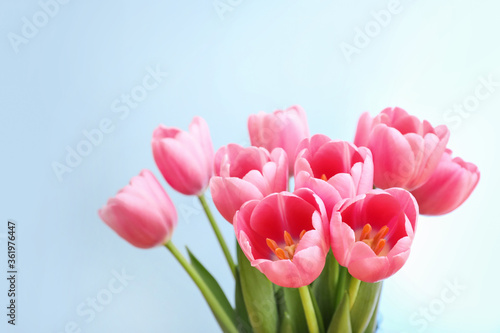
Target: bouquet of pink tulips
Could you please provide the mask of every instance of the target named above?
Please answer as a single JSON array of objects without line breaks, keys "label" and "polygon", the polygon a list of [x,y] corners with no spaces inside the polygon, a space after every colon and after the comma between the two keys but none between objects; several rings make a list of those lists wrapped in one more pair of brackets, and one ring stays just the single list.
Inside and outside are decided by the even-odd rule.
[{"label": "bouquet of pink tulips", "polygon": [[[310,136],[305,113],[299,105],[270,114],[260,113],[249,117],[248,126],[252,147],[230,144],[214,153],[208,127],[203,118],[195,117],[187,132],[173,127],[159,126],[153,133],[152,146],[155,161],[162,175],[173,189],[187,195],[198,196],[217,237],[235,280],[235,297],[232,305],[215,279],[190,251],[188,261],[170,241],[178,219],[175,206],[153,174],[145,169],[99,211],[100,218],[118,234],[133,245],[144,249],[164,245],[174,255],[201,291],[223,332],[375,332],[377,328],[377,313],[382,281],[396,273],[405,263],[409,255],[419,214],[440,215],[454,210],[466,200],[479,181],[479,172],[476,166],[452,155],[447,147],[449,132],[445,125],[434,127],[399,108],[387,108],[373,118],[366,112],[360,117],[354,143],[331,139],[321,134]],[[233,225],[237,242],[236,264],[203,195],[208,186],[216,208],[224,218]],[[294,189],[289,188],[293,177]]]}]

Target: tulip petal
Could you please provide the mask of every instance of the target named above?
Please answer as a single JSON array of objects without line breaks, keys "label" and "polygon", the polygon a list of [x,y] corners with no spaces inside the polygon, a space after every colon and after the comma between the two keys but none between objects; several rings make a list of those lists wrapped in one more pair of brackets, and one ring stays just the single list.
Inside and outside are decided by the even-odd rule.
[{"label": "tulip petal", "polygon": [[300,172],[296,177],[295,181],[296,188],[306,188],[310,189],[321,198],[325,206],[326,211],[329,219],[330,218],[334,205],[342,199],[342,197],[337,189],[333,186],[326,182],[322,180],[311,177],[308,173],[304,172]]},{"label": "tulip petal", "polygon": [[164,243],[169,240],[177,223],[177,214],[174,206],[167,194],[163,189],[154,176],[149,170],[144,170],[137,176],[132,178],[129,185],[120,190],[116,196],[108,200],[107,204],[98,211],[100,218],[120,236],[136,247],[143,248],[150,248]]},{"label": "tulip petal", "polygon": [[433,128],[428,121],[421,122],[417,117],[410,115],[403,109],[397,107],[385,109],[373,119],[365,112],[359,119],[355,141],[356,145],[363,145],[369,148],[373,155],[374,177],[374,184],[380,188],[401,187],[411,191],[424,184],[429,178],[436,167],[448,141],[449,133],[447,127],[443,125]]},{"label": "tulip petal", "polygon": [[[379,124],[373,129],[370,142],[368,146],[372,153],[375,172],[374,177],[374,185],[380,188],[396,187],[404,187],[413,174],[414,168],[415,158],[412,152],[411,147],[407,140],[396,129],[388,127],[384,124]],[[389,149],[386,147],[392,147]]]},{"label": "tulip petal", "polygon": [[[153,133],[152,145],[154,158],[157,165],[165,179],[175,190],[187,195],[200,195],[208,185],[209,180],[213,173],[214,163],[214,156],[212,144],[207,124],[201,117],[195,117],[190,125],[189,132],[182,131],[176,128],[169,128],[162,125],[158,126]],[[220,168],[216,171],[220,173]]]},{"label": "tulip petal", "polygon": [[354,140],[354,144],[359,147],[364,146],[366,147],[368,145],[370,133],[372,128],[372,123],[373,121],[369,113],[370,112],[364,112],[359,118],[356,132]]},{"label": "tulip petal", "polygon": [[[409,255],[418,213],[418,207],[415,200],[411,194],[405,190],[397,188],[385,190],[373,190],[351,199],[345,199],[337,204],[330,223],[331,249],[339,264],[348,268],[349,272],[353,277],[366,282],[373,283],[384,279],[392,275],[400,269],[406,261]],[[382,236],[385,242],[380,242],[380,230],[385,230]],[[366,235],[364,230],[367,224],[371,227]]]},{"label": "tulip petal", "polygon": [[440,215],[448,213],[460,206],[470,195],[476,186],[480,178],[480,174],[477,168],[474,164],[465,162],[459,158],[451,158],[452,151],[448,149],[443,155],[436,169],[427,182],[423,185],[412,192],[419,204],[421,213],[429,215]]},{"label": "tulip petal", "polygon": [[297,152],[297,147],[302,139],[309,137],[309,132],[306,115],[303,109],[299,106],[293,106],[286,110],[277,110],[271,114],[267,114],[260,112],[255,115],[251,115],[248,119],[248,129],[252,146],[263,147],[270,151],[278,147],[283,148],[288,156],[289,167],[289,171],[292,172]]},{"label": "tulip petal", "polygon": [[234,215],[241,207],[245,203],[251,200],[264,198],[262,194],[256,186],[244,180],[233,177],[228,178],[220,177],[212,177],[210,184],[210,189],[213,201],[217,209],[228,222],[232,223]]},{"label": "tulip petal", "polygon": [[[312,283],[321,273],[329,247],[328,230],[324,230],[325,222],[325,213],[320,199],[307,189],[302,189],[296,193],[282,192],[269,195],[263,199],[246,202],[235,215],[233,223],[237,238],[242,250],[250,261],[252,265],[265,274],[270,281],[283,287],[296,288]],[[276,246],[287,251],[286,258],[276,252]],[[290,245],[290,241],[297,245],[292,249],[285,247]],[[273,246],[269,244],[270,239],[277,243]],[[285,241],[285,235],[292,238]],[[317,210],[318,205],[323,212]]]}]

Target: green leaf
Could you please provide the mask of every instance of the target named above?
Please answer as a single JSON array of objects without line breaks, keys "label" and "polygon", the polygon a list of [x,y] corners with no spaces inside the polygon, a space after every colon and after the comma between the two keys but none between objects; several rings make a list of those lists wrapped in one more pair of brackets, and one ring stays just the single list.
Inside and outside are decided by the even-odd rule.
[{"label": "green leaf", "polygon": [[290,315],[292,324],[295,332],[299,333],[304,332],[308,332],[308,328],[306,319],[305,314],[299,292],[298,288],[283,288],[285,299],[286,308],[286,312]]},{"label": "green leaf", "polygon": [[236,276],[235,295],[236,315],[237,327],[238,331],[242,333],[247,333],[245,332],[251,333],[252,331],[250,324],[246,307],[244,303],[240,279],[239,266],[236,269]]},{"label": "green leaf", "polygon": [[[284,288],[280,286],[273,284],[274,288],[275,300],[277,305],[278,311],[279,323],[281,323],[284,319],[286,308],[284,292]],[[281,324],[280,325],[281,328]]]},{"label": "green leaf", "polygon": [[273,284],[269,281],[265,275],[252,266],[239,246],[237,246],[237,254],[240,271],[240,278],[243,297],[246,307],[251,325],[256,333],[273,333],[278,331],[278,310],[274,294]]},{"label": "green leaf", "polygon": [[324,269],[318,278],[313,282],[312,291],[317,303],[325,327],[328,327],[335,311],[335,295],[338,281],[339,269],[339,265],[335,259],[331,251],[327,255]]},{"label": "green leaf", "polygon": [[340,304],[343,298],[344,292],[346,290],[346,286],[348,286],[349,285],[347,280],[350,275],[347,268],[339,265],[338,279],[337,281],[335,295],[335,308],[334,312],[336,309]]},{"label": "green leaf", "polygon": [[310,286],[308,286],[308,290],[313,304],[314,309],[318,324],[320,332],[323,333],[325,332],[325,329],[321,314],[317,301],[313,294],[312,290]]},{"label": "green leaf", "polygon": [[[290,313],[287,312],[285,296],[285,288],[277,285],[275,283],[274,288],[274,299],[276,300],[276,304],[278,307],[279,327],[280,327],[279,331],[285,329],[283,325],[289,325],[282,322],[286,321],[289,322],[290,328],[291,326],[292,333],[294,332],[293,324],[290,316]],[[286,316],[290,317],[290,318],[286,318]]]},{"label": "green leaf", "polygon": [[[223,291],[218,283],[212,275],[208,271],[198,260],[190,250],[186,247],[193,267],[197,272],[220,304],[223,309],[236,326],[237,325],[236,318],[236,314]],[[219,320],[214,311],[214,315],[219,323],[223,327]]]},{"label": "green leaf", "polygon": [[291,317],[286,310],[283,314],[283,315],[280,326],[280,333],[297,333],[294,329],[292,319],[291,321]]},{"label": "green leaf", "polygon": [[380,292],[381,292],[382,282],[374,283],[361,282],[357,296],[355,301],[351,310],[351,315],[352,331],[355,333],[363,333],[367,328],[371,320],[376,307],[378,303]]},{"label": "green leaf", "polygon": [[378,299],[376,307],[374,311],[371,319],[369,324],[364,333],[375,333],[377,329],[378,325],[378,312],[380,297],[380,293],[379,295],[379,299]]},{"label": "green leaf", "polygon": [[344,290],[344,295],[339,305],[336,310],[331,322],[327,333],[352,333],[350,313],[350,304],[348,292]]}]

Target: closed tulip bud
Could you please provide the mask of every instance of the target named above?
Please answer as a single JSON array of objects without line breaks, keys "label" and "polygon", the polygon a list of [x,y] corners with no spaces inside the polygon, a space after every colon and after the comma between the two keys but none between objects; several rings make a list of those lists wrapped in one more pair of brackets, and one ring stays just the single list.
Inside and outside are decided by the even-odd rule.
[{"label": "closed tulip bud", "polygon": [[480,173],[476,165],[464,161],[458,157],[452,158],[452,151],[448,149],[443,155],[439,164],[429,180],[423,185],[412,192],[419,205],[421,214],[432,215],[440,215],[448,213],[459,207],[470,195],[477,185],[480,178]]},{"label": "closed tulip bud", "polygon": [[427,120],[421,121],[414,116],[410,115],[402,108],[385,108],[379,115],[372,119],[369,114],[365,113],[360,117],[354,142],[358,147],[363,146],[367,147],[372,151],[374,167],[374,185],[379,188],[401,187],[410,191],[424,184],[430,177],[437,165],[446,147],[449,137],[449,130],[444,124],[433,128]]},{"label": "closed tulip bud", "polygon": [[172,202],[166,192],[152,173],[148,170],[144,170],[137,176],[132,178],[129,184],[119,191],[116,196],[110,199],[105,206],[100,209],[98,213],[101,219],[120,236],[133,245],[140,248],[151,248],[165,243],[169,241],[177,224],[177,212]]},{"label": "closed tulip bud", "polygon": [[213,148],[208,126],[202,117],[195,117],[189,127],[189,132],[183,131],[177,128],[161,125],[155,129],[153,134],[152,145],[154,159],[160,171],[169,185],[177,191],[186,195],[201,195],[207,187],[213,174],[213,161],[214,155]]},{"label": "closed tulip bud", "polygon": [[252,115],[248,119],[248,127],[251,143],[254,146],[266,148],[269,152],[278,147],[284,149],[288,157],[289,163],[289,172],[293,175],[293,170],[297,147],[302,139],[309,137],[309,131],[306,114],[301,106],[293,106],[285,110],[277,110],[270,114],[262,112]]}]

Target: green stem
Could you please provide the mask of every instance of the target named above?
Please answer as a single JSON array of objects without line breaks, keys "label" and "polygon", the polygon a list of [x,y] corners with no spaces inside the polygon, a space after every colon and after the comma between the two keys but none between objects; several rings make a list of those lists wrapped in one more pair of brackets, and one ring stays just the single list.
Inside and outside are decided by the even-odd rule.
[{"label": "green stem", "polygon": [[201,203],[209,221],[215,233],[218,240],[223,251],[229,266],[234,277],[236,278],[236,267],[228,247],[216,222],[213,216],[203,193],[198,198]]},{"label": "green stem", "polygon": [[309,331],[309,333],[319,333],[319,328],[317,319],[310,293],[307,286],[303,286],[298,288],[304,310]]},{"label": "green stem", "polygon": [[170,241],[163,245],[174,255],[177,260],[182,266],[198,287],[209,305],[219,319],[225,326],[228,332],[232,332],[236,333],[238,332],[232,321],[219,303],[214,295],[206,284],[190,263],[186,259],[182,254],[175,246],[171,241]]},{"label": "green stem", "polygon": [[353,306],[357,296],[360,284],[361,281],[353,277],[351,277],[349,288],[350,304],[350,306],[351,310]]},{"label": "green stem", "polygon": [[336,291],[335,296],[335,309],[337,309],[342,300],[344,293],[346,281],[347,273],[347,268],[339,265],[339,271],[338,282]]}]

